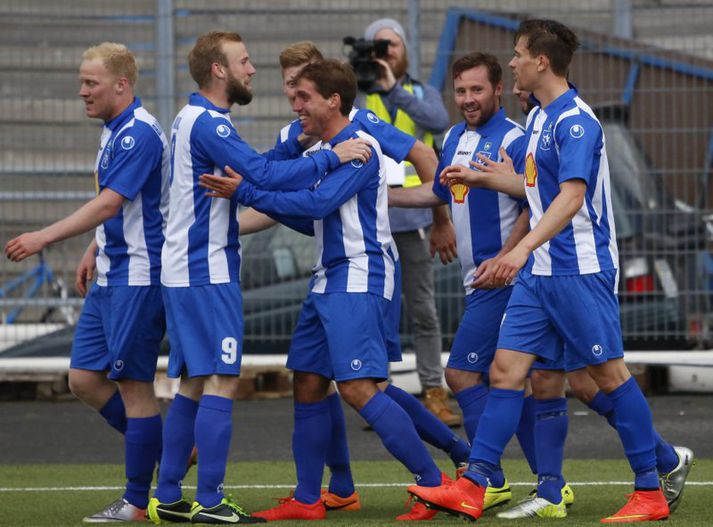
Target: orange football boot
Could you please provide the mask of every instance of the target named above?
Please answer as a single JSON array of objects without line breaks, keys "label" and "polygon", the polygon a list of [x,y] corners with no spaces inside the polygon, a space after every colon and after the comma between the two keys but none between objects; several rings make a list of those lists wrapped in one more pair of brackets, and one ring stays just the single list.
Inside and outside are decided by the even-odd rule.
[{"label": "orange football boot", "polygon": [[602,523],[627,523],[631,522],[665,520],[669,515],[669,507],[661,489],[649,491],[637,491],[628,495],[629,501],[616,513],[601,520]]},{"label": "orange football boot", "polygon": [[426,487],[415,485],[408,487],[408,492],[413,495],[420,501],[426,504],[428,508],[442,511],[472,521],[477,520],[482,513],[485,488],[478,485],[463,476],[454,482],[447,482],[438,487]]},{"label": "orange football boot", "polygon": [[360,496],[356,491],[348,497],[344,498],[328,491],[328,489],[322,489],[321,494],[321,500],[324,504],[327,511],[335,510],[344,511],[357,511],[361,510]]},{"label": "orange football boot", "polygon": [[291,497],[289,498],[282,498],[278,500],[278,505],[270,509],[253,513],[252,516],[264,519],[268,521],[291,520],[319,520],[326,519],[326,511],[324,503],[320,500],[312,504],[306,504],[298,501]]}]

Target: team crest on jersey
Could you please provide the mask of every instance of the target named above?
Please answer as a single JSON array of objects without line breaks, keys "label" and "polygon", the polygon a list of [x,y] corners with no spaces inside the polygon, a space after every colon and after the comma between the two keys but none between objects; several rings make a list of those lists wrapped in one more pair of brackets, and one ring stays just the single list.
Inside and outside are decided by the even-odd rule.
[{"label": "team crest on jersey", "polygon": [[534,187],[536,183],[537,177],[537,167],[532,153],[528,153],[525,164],[525,174],[526,186],[530,187]]},{"label": "team crest on jersey", "polygon": [[486,148],[482,151],[478,151],[476,156],[474,160],[475,163],[480,164],[484,164],[484,162],[477,156],[481,156],[484,157],[488,159],[492,159],[492,153],[491,151],[487,151],[487,146],[491,143],[487,143],[484,148]]},{"label": "team crest on jersey", "polygon": [[460,183],[454,183],[450,185],[450,191],[454,202],[460,204],[464,203],[466,197],[469,192],[469,188],[467,185]]},{"label": "team crest on jersey", "polygon": [[125,150],[129,150],[133,148],[135,145],[135,140],[132,136],[128,136],[128,135],[123,137],[120,143],[122,148]]},{"label": "team crest on jersey", "polygon": [[581,138],[584,134],[585,132],[584,127],[579,124],[574,124],[570,129],[569,133],[573,138],[577,139]]},{"label": "team crest on jersey", "polygon": [[358,359],[355,359],[351,361],[350,365],[351,369],[355,371],[359,371],[362,367],[362,361]]},{"label": "team crest on jersey", "polygon": [[380,120],[374,113],[370,112],[369,112],[367,114],[367,119],[371,122],[375,124],[377,124],[381,121]]},{"label": "team crest on jersey", "polygon": [[221,124],[216,127],[216,132],[219,137],[223,138],[227,138],[230,134],[230,127],[225,124]]},{"label": "team crest on jersey", "polygon": [[550,149],[552,145],[552,136],[551,131],[547,130],[543,131],[540,142],[540,149],[545,151],[550,150]]}]

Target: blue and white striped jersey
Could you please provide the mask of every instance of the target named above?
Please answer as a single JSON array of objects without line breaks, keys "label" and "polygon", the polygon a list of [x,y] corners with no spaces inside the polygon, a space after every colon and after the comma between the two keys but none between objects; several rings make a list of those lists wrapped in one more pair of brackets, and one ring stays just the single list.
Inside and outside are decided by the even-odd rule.
[{"label": "blue and white striped jersey", "polygon": [[[441,199],[451,205],[463,282],[466,294],[475,292],[470,286],[474,279],[477,268],[483,261],[496,255],[510,235],[521,210],[521,202],[505,194],[482,188],[470,188],[462,183],[444,187],[436,177],[432,191]],[[524,157],[523,130],[518,124],[507,118],[502,108],[484,124],[471,131],[464,121],[454,126],[445,135],[437,175],[448,165],[468,166],[471,160],[478,161],[476,153],[500,161],[499,148],[504,147],[513,161],[516,171],[521,172]]]},{"label": "blue and white striped jersey", "polygon": [[244,181],[238,188],[238,199],[241,203],[277,217],[287,216],[300,220],[312,220],[317,248],[317,262],[313,269],[312,292],[319,293],[348,292],[367,292],[380,295],[390,300],[394,289],[394,259],[391,252],[393,243],[389,225],[386,177],[382,152],[378,141],[351,123],[328,143],[322,145],[322,149],[330,149],[338,143],[353,137],[365,138],[373,147],[371,159],[365,164],[356,160],[345,164],[327,174],[311,188],[297,191],[271,192],[260,189]]},{"label": "blue and white striped jersey", "polygon": [[235,200],[216,199],[205,197],[206,190],[198,186],[199,176],[206,173],[223,174],[222,168],[229,165],[248,181],[267,189],[297,189],[310,187],[328,170],[339,167],[339,158],[332,152],[319,153],[309,157],[301,157],[302,149],[296,140],[290,141],[265,154],[259,154],[239,137],[229,117],[229,109],[217,107],[202,95],[195,92],[173,122],[171,138],[171,169],[170,208],[162,257],[161,284],[171,287],[182,287],[234,282],[238,282],[241,256],[238,237],[237,204]]},{"label": "blue and white striped jersey", "polygon": [[609,170],[602,127],[589,106],[578,97],[575,89],[570,89],[545,108],[536,107],[528,117],[526,135],[525,181],[527,197],[531,213],[530,226],[534,228],[559,192],[561,183],[573,179],[582,179],[588,184],[584,203],[568,225],[553,238],[535,250],[526,265],[534,275],[579,275],[614,269],[618,268],[618,252],[611,198]]},{"label": "blue and white striped jersey", "polygon": [[168,211],[169,154],[167,141],[157,120],[142,107],[140,99],[135,98],[131,105],[119,115],[104,125],[95,167],[97,193],[108,187],[126,198],[118,214],[97,227],[95,235],[97,246],[96,266],[97,270],[97,284],[101,286],[137,286],[160,285],[161,250],[164,240],[165,217]]}]

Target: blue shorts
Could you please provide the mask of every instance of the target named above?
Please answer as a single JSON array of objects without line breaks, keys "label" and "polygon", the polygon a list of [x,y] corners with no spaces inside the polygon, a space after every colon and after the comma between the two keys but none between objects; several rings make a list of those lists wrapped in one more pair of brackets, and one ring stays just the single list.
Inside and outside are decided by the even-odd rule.
[{"label": "blue shorts", "polygon": [[479,289],[466,296],[464,314],[454,337],[447,366],[449,368],[474,372],[487,373],[493,360],[498,340],[498,335],[501,321],[512,292],[513,286],[489,290]]},{"label": "blue shorts", "polygon": [[94,284],[86,298],[75,332],[71,354],[70,368],[97,371],[109,371],[108,378],[112,380],[130,379],[138,381],[151,382],[154,378],[161,341],[165,332],[165,316],[160,286],[101,286]]},{"label": "blue shorts", "polygon": [[402,278],[400,262],[398,260],[395,262],[394,285],[393,297],[391,301],[387,301],[385,319],[385,330],[386,334],[385,338],[388,358],[389,362],[402,362],[402,353],[400,341],[400,327],[402,298]]},{"label": "blue shorts", "polygon": [[545,365],[550,364],[563,367],[545,369],[562,369],[569,371],[623,357],[623,346],[619,314],[619,305],[615,294],[616,270],[582,275],[564,276],[535,276],[523,269],[518,277],[501,326],[498,348],[530,353],[538,356]]},{"label": "blue shorts", "polygon": [[189,377],[216,375],[239,375],[242,357],[244,328],[242,310],[242,295],[238,282],[211,285],[184,287],[162,287],[166,310],[166,316],[170,347],[168,377],[179,377],[185,369]]},{"label": "blue shorts", "polygon": [[389,301],[380,296],[368,293],[334,293],[318,294],[310,292],[303,305],[288,354],[287,367],[294,371],[314,373],[339,381],[363,378],[382,380],[388,378],[388,362],[385,341],[385,310]]}]

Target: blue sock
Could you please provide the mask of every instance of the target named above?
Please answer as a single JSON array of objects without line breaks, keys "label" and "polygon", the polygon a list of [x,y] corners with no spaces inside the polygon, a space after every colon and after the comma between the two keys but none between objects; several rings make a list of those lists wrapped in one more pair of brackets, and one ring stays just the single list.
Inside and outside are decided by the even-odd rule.
[{"label": "blue sock", "polygon": [[659,488],[656,460],[654,434],[651,413],[646,401],[634,378],[630,377],[626,382],[608,394],[609,398],[614,406],[616,418],[616,427],[631,467],[635,474],[635,490],[654,490]]},{"label": "blue sock", "polygon": [[477,384],[477,385],[467,388],[455,394],[455,397],[463,413],[464,421],[464,426],[468,441],[472,444],[477,430],[480,418],[486,405],[489,388],[483,384]]},{"label": "blue sock", "polygon": [[223,483],[225,475],[232,430],[232,416],[233,400],[224,397],[209,395],[203,395],[200,400],[195,422],[195,442],[201,459],[198,465],[198,482],[195,500],[204,507],[209,508],[219,504],[223,498]]},{"label": "blue sock", "polygon": [[[470,463],[467,474],[470,479],[483,486],[487,485],[494,472],[498,470],[501,456],[505,447],[515,432],[519,423],[524,399],[524,390],[512,390],[491,388],[485,408],[480,419],[479,430],[475,438],[469,459]],[[490,481],[493,486],[497,486],[494,482]]]},{"label": "blue sock", "polygon": [[656,466],[658,474],[667,474],[673,470],[678,466],[679,459],[672,445],[666,442],[659,434],[654,427],[654,438],[656,446],[655,449],[657,461]]},{"label": "blue sock", "polygon": [[149,499],[149,491],[153,477],[153,473],[156,462],[160,455],[162,446],[162,424],[160,414],[151,417],[141,418],[128,418],[125,436],[125,463],[127,483],[124,498],[133,505],[141,509],[146,509]]},{"label": "blue sock", "polygon": [[384,392],[399,405],[409,415],[420,438],[424,441],[449,454],[454,463],[466,462],[470,451],[468,444],[464,441],[432,413],[412,395],[390,383]]},{"label": "blue sock", "polygon": [[556,504],[562,500],[561,490],[565,483],[562,474],[563,456],[568,426],[567,403],[566,398],[554,398],[552,399],[535,400],[536,413],[535,434],[535,441],[537,453],[538,481],[538,496]]},{"label": "blue sock", "polygon": [[292,439],[292,448],[297,474],[297,484],[294,495],[295,499],[303,503],[310,504],[317,502],[320,498],[322,478],[324,469],[326,451],[328,447],[331,434],[331,420],[329,404],[326,400],[315,403],[294,403],[294,427]]},{"label": "blue sock", "polygon": [[198,409],[199,403],[178,393],[169,408],[165,419],[163,439],[163,452],[160,467],[157,487],[154,495],[162,503],[173,503],[181,499],[182,495],[181,484],[186,472],[191,451],[195,443],[194,432],[196,416]]},{"label": "blue sock", "polygon": [[426,448],[419,438],[412,422],[404,410],[389,397],[380,391],[376,393],[359,412],[360,414],[380,437],[386,449],[410,471],[416,478],[417,484],[424,486],[439,486],[441,482],[441,473],[428,452]]},{"label": "blue sock", "polygon": [[331,419],[331,433],[326,453],[326,464],[330,470],[329,492],[345,498],[353,494],[355,490],[350,465],[349,452],[346,431],[345,417],[338,392],[326,398]]},{"label": "blue sock", "polygon": [[106,420],[108,424],[122,434],[125,434],[127,427],[127,422],[125,406],[118,390],[117,390],[99,411],[100,415]]},{"label": "blue sock", "polygon": [[[656,464],[657,470],[660,474],[665,474],[671,472],[678,464],[678,457],[673,447],[662,438],[654,428],[654,438],[656,445],[656,456],[657,460]],[[606,418],[610,425],[616,429],[616,427],[614,407],[609,398],[604,392],[598,391],[588,405],[593,410]]]},{"label": "blue sock", "polygon": [[523,409],[516,433],[517,439],[529,465],[531,472],[536,475],[538,474],[536,458],[535,437],[535,400],[532,395],[524,398]]}]

